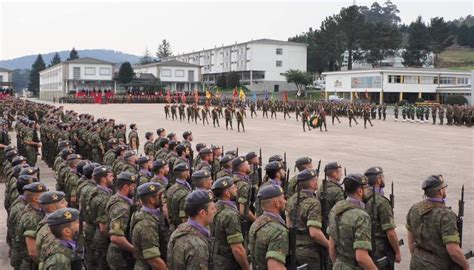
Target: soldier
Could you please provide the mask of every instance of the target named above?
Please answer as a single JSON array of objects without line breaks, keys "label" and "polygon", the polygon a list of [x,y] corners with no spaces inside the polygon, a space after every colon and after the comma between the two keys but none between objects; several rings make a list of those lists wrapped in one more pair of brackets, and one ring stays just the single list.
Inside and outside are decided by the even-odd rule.
[{"label": "soldier", "polygon": [[270,116],[272,120],[274,115],[276,120],[277,119],[276,108],[276,107],[275,103],[271,102],[273,103],[270,103],[270,111],[271,115]]},{"label": "soldier", "polygon": [[179,107],[178,105],[178,109],[179,117],[180,121],[184,121],[185,119],[185,105],[182,103],[180,103]]},{"label": "soldier", "polygon": [[[295,166],[298,170],[298,172],[302,172],[304,170],[308,170],[313,169],[313,165],[312,160],[310,157],[299,157],[295,162]],[[295,174],[289,181],[286,185],[287,189],[285,193],[288,199],[289,198],[294,194],[296,193],[297,189],[298,182],[297,179],[298,174]]]},{"label": "soldier", "polygon": [[398,121],[399,107],[398,103],[395,103],[394,108],[394,114],[395,122],[396,122]]},{"label": "soldier", "polygon": [[[326,188],[325,193],[326,191],[327,205],[327,211],[330,211],[337,202],[345,199],[346,195],[342,187],[342,183],[341,182],[343,174],[341,165],[337,162],[331,162],[326,165],[324,169],[325,175],[327,178]],[[318,189],[318,197],[322,197],[321,196],[322,189]],[[328,213],[322,213],[326,215]]]},{"label": "soldier", "polygon": [[358,126],[358,123],[354,115],[355,115],[354,107],[351,103],[348,108],[348,112],[347,110],[349,121],[349,126],[352,127],[352,119]]},{"label": "soldier", "polygon": [[231,131],[232,129],[233,131],[232,122],[232,116],[233,112],[231,107],[230,106],[229,104],[228,108],[227,106],[224,112],[225,116],[226,128],[227,131],[230,124]]},{"label": "soldier", "polygon": [[186,146],[192,151],[192,146],[193,136],[191,131],[187,131],[183,132],[183,137],[184,141],[182,143]]},{"label": "soldier", "polygon": [[78,181],[81,176],[78,172],[77,169],[79,163],[81,162],[82,156],[77,154],[72,154],[68,156],[67,160],[67,164],[69,168],[68,172],[65,178],[65,185],[66,201],[67,199],[69,205],[74,208],[77,208],[76,199],[76,191],[78,183]]},{"label": "soldier", "polygon": [[34,121],[30,121],[29,126],[29,128],[26,133],[24,138],[23,139],[25,145],[26,143],[26,157],[30,166],[34,167],[37,161],[38,152],[42,145],[38,138],[36,127],[36,122]]},{"label": "soldier", "polygon": [[164,107],[165,116],[165,120],[166,118],[167,120],[170,115],[170,107],[169,103],[166,103]]},{"label": "soldier", "polygon": [[161,188],[159,183],[146,183],[139,186],[137,192],[142,206],[140,210],[134,213],[131,222],[131,235],[132,243],[135,248],[134,253],[136,259],[136,263],[134,269],[138,270],[153,269],[167,269],[166,264],[166,230],[164,217],[160,210],[162,206],[161,201]]},{"label": "soldier", "polygon": [[[385,181],[382,167],[377,167],[372,167],[366,170],[365,175],[368,179],[368,183],[372,188],[371,194],[366,203],[366,209],[372,220],[372,225],[375,224],[375,228],[371,228],[375,231],[375,247],[372,247],[373,251],[373,256],[378,259],[387,256],[390,264],[383,268],[379,267],[379,269],[394,269],[393,263],[400,263],[401,257],[398,241],[398,237],[395,231],[396,226],[394,222],[394,215],[389,200],[384,197],[383,190],[385,186]],[[371,196],[375,196],[375,206],[374,203],[374,198]],[[374,190],[376,194],[372,194]]]},{"label": "soldier", "polygon": [[[286,210],[287,225],[296,226],[297,230],[296,241],[296,260],[298,265],[308,264],[308,269],[320,269],[322,257],[319,255],[326,250],[328,246],[328,242],[322,230],[322,218],[321,205],[315,194],[318,188],[318,182],[317,171],[310,169],[304,169],[297,176],[297,182],[299,191],[289,198]],[[297,215],[295,221],[295,210]],[[298,200],[299,205],[296,205]]]},{"label": "soldier", "polygon": [[[194,159],[192,161],[191,167],[194,168],[201,162],[201,158],[199,154],[196,158],[193,154]],[[202,149],[207,147],[208,146],[204,143],[200,143],[196,144],[196,150],[198,154]]]},{"label": "soldier", "polygon": [[212,150],[206,147],[205,147],[199,150],[199,152],[200,162],[195,166],[195,170],[207,170],[212,173],[212,169],[211,165],[213,162],[214,155],[213,154]]},{"label": "soldier", "polygon": [[306,124],[308,126],[308,130],[311,131],[311,128],[308,122],[310,118],[310,114],[308,110],[305,108],[301,116],[302,124],[303,124],[303,128],[304,132],[306,131],[305,128]]},{"label": "soldier", "polygon": [[131,130],[128,136],[129,141],[130,149],[136,153],[138,153],[139,147],[139,138],[137,130],[137,125],[133,123],[133,124],[129,125]]},{"label": "soldier", "polygon": [[383,103],[382,108],[382,113],[383,119],[385,122],[386,118],[387,112],[387,107],[386,103]]},{"label": "soldier", "polygon": [[[363,112],[364,122],[364,127],[366,130],[366,125],[368,121],[372,127],[373,125],[370,118],[371,118],[370,111],[370,107],[371,106],[367,105],[364,110]],[[372,118],[374,118],[373,116]]]},{"label": "soldier", "polygon": [[200,170],[193,172],[192,177],[191,177],[193,185],[195,188],[195,190],[203,190],[210,191],[213,183],[212,177],[210,171],[203,169],[204,170]]},{"label": "soldier", "polygon": [[460,238],[456,222],[457,218],[455,213],[445,205],[447,185],[442,175],[430,175],[422,184],[422,188],[426,199],[413,205],[410,209],[407,215],[408,246],[411,254],[410,269],[453,269],[457,267],[464,269],[469,269],[469,264],[463,254],[460,244]]},{"label": "soldier", "polygon": [[[266,164],[265,168],[266,176],[268,176],[268,180],[263,183],[259,188],[259,190],[263,189],[265,186],[270,185],[275,185],[281,187],[283,187],[283,182],[285,181],[286,177],[286,172],[283,166],[283,163],[278,161],[272,161],[267,164]],[[261,208],[261,204],[259,202],[257,197],[257,201],[255,203],[256,207],[256,216],[260,216],[263,212]]]},{"label": "soldier", "polygon": [[152,167],[152,172],[154,173],[154,177],[149,181],[159,183],[162,188],[168,188],[169,180],[167,177],[170,170],[168,163],[166,161],[158,159],[153,162]]},{"label": "soldier", "polygon": [[249,237],[249,249],[253,266],[257,269],[285,269],[286,257],[288,255],[289,239],[288,230],[284,221],[280,215],[283,213],[286,207],[286,202],[282,188],[275,185],[267,185],[258,192],[257,196],[264,211],[262,215],[257,218],[250,228]]},{"label": "soldier", "polygon": [[126,151],[123,157],[125,162],[124,167],[123,165],[121,173],[122,172],[128,172],[132,174],[138,174],[138,170],[137,165],[138,158],[134,151],[129,150],[127,151]]},{"label": "soldier", "polygon": [[367,176],[359,174],[349,174],[344,180],[345,189],[348,195],[348,199],[337,202],[329,214],[329,225],[328,229],[329,239],[329,256],[334,264],[332,269],[359,269],[359,267],[365,269],[377,269],[377,267],[371,258],[368,252],[372,250],[371,243],[371,234],[370,217],[365,210],[364,204],[367,200],[369,188]]},{"label": "soldier", "polygon": [[117,177],[116,183],[117,193],[108,200],[106,207],[108,228],[109,228],[108,234],[111,243],[110,244],[107,251],[106,261],[111,269],[129,269],[133,262],[132,255],[134,251],[134,247],[126,237],[125,234],[127,231],[128,221],[130,217],[130,208],[133,203],[132,197],[133,197],[136,187],[136,176],[128,172],[122,172]]},{"label": "soldier", "polygon": [[5,181],[4,176],[5,178],[4,172],[4,168],[3,164],[5,160],[5,153],[4,149],[12,142],[8,133],[8,126],[7,122],[2,120],[0,124],[0,174],[0,182],[4,182]]},{"label": "soldier", "polygon": [[250,209],[248,212],[246,217],[245,215],[245,209],[247,204],[249,204],[249,209],[252,203],[251,199],[249,196],[249,189],[251,188],[251,184],[249,180],[250,167],[244,156],[240,156],[233,159],[232,163],[233,179],[234,183],[238,189],[238,195],[237,200],[239,212],[242,216],[242,218],[246,218],[249,222],[253,222],[255,219],[255,215]]},{"label": "soldier", "polygon": [[125,151],[129,148],[125,145],[119,145],[115,148],[116,158],[111,167],[115,175],[118,175],[121,171],[122,173],[123,166],[125,165],[124,154],[127,152]]},{"label": "soldier", "polygon": [[437,106],[433,106],[431,110],[431,113],[433,121],[433,125],[437,124],[436,123],[437,110]]},{"label": "soldier", "polygon": [[103,160],[103,156],[105,152],[104,148],[102,144],[102,141],[99,136],[100,128],[99,126],[94,126],[96,127],[91,128],[92,134],[90,138],[90,144],[92,151],[92,161],[99,163]]},{"label": "soldier", "polygon": [[212,223],[216,209],[212,192],[208,191],[197,190],[187,195],[185,202],[186,207],[185,209],[186,213],[189,218],[186,222],[182,224],[171,234],[168,246],[168,254],[167,261],[170,269],[207,269],[210,255],[211,239],[210,231],[206,228]]},{"label": "soldier", "polygon": [[255,102],[251,102],[250,104],[251,118],[253,118],[254,114],[256,118],[257,116],[256,110],[256,106]]},{"label": "soldier", "polygon": [[330,108],[330,112],[332,119],[332,124],[333,126],[336,118],[338,122],[341,123],[337,114],[337,111],[336,104],[331,104]]},{"label": "soldier", "polygon": [[214,241],[212,251],[215,251],[211,255],[214,259],[214,269],[240,270],[239,269],[249,270],[250,266],[247,259],[246,248],[244,245],[244,238],[242,232],[242,226],[240,216],[235,200],[237,197],[237,189],[231,177],[224,177],[216,180],[212,186],[212,190],[215,196],[218,200],[216,204],[217,211],[211,226],[211,230]]},{"label": "soldier", "polygon": [[444,115],[444,107],[441,105],[440,104],[438,113],[439,119],[439,125],[443,125]]},{"label": "soldier", "polygon": [[143,157],[139,157],[137,162],[138,164],[139,169],[138,174],[140,179],[140,183],[149,182],[153,176],[153,174],[151,171],[153,163],[153,160],[151,159],[147,156],[141,156]]},{"label": "soldier", "polygon": [[218,179],[215,177],[218,172],[219,172],[220,168],[220,164],[219,159],[222,155],[222,151],[220,146],[213,144],[211,145],[211,149],[213,157],[211,164],[212,171],[211,172],[213,176],[213,179]]},{"label": "soldier", "polygon": [[202,107],[204,108],[201,108],[200,113],[201,111],[201,116],[203,123],[203,127],[205,124],[206,121],[209,126],[208,115],[206,108]]},{"label": "soldier", "polygon": [[212,115],[213,127],[216,127],[216,123],[219,128],[220,126],[219,121],[218,112],[217,108],[213,108],[211,112],[212,112]]},{"label": "soldier", "polygon": [[104,154],[103,161],[104,164],[110,167],[112,166],[114,161],[115,161],[116,157],[115,149],[116,149],[118,142],[119,141],[115,138],[112,138],[107,141],[108,148],[109,150]]},{"label": "soldier", "polygon": [[54,240],[45,252],[44,270],[57,269],[62,269],[67,270],[71,269],[71,265],[77,245],[76,241],[74,240],[79,231],[79,211],[72,208],[63,208],[55,211],[47,217],[47,222],[49,229],[54,237]]},{"label": "soldier", "polygon": [[191,186],[187,180],[190,176],[190,168],[189,164],[185,163],[180,163],[174,166],[174,175],[176,178],[176,183],[174,184],[167,190],[166,194],[170,223],[170,229],[171,231],[178,227],[182,223],[186,221],[187,217],[185,210],[185,198],[192,190]]},{"label": "soldier", "polygon": [[186,108],[186,112],[188,123],[190,123],[190,120],[194,119],[193,118],[193,110],[191,106],[189,104]]},{"label": "soldier", "polygon": [[236,113],[236,116],[238,132],[240,132],[240,126],[242,126],[243,133],[244,131],[245,133],[244,120],[244,115],[246,118],[246,114],[243,106],[242,105]]},{"label": "soldier", "polygon": [[166,130],[163,128],[158,128],[156,131],[158,137],[154,140],[154,151],[155,153],[159,151],[161,148],[159,144],[161,138],[165,138],[166,136]]},{"label": "soldier", "polygon": [[265,115],[267,119],[268,118],[268,114],[269,106],[267,101],[264,101],[263,105],[262,106],[262,118],[265,118]]},{"label": "soldier", "polygon": [[166,159],[169,153],[169,139],[167,138],[160,138],[158,142],[160,147],[160,148],[155,154],[154,158],[157,159]]},{"label": "soldier", "polygon": [[175,103],[174,102],[171,106],[171,115],[173,122],[176,118],[177,120],[177,104]]},{"label": "soldier", "polygon": [[216,174],[216,179],[228,176],[231,177],[232,177],[233,174],[232,169],[232,160],[235,158],[231,155],[224,155],[220,160],[220,166],[221,170]]},{"label": "soldier", "polygon": [[144,145],[144,153],[152,159],[153,159],[155,155],[154,142],[154,134],[151,132],[146,132],[145,134],[146,142]]}]

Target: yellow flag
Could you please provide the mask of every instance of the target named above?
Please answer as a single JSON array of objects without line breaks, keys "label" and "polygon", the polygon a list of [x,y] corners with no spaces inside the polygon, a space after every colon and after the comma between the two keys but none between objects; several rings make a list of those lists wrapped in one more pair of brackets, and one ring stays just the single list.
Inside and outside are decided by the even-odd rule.
[{"label": "yellow flag", "polygon": [[216,87],[216,94],[215,94],[217,98],[221,99],[219,98],[221,97],[220,94],[219,89],[220,88]]},{"label": "yellow flag", "polygon": [[245,101],[245,97],[246,97],[244,92],[242,88],[241,86],[239,94],[239,98],[241,101]]},{"label": "yellow flag", "polygon": [[207,89],[206,90],[206,97],[207,99],[211,99],[212,95],[210,91]]}]

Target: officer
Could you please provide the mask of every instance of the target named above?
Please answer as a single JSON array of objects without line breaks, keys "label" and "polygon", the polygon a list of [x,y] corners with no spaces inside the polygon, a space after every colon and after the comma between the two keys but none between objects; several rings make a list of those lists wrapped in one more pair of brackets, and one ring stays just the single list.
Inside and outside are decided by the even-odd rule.
[{"label": "officer", "polygon": [[209,260],[211,243],[211,235],[208,229],[208,225],[212,224],[216,209],[214,202],[214,198],[211,191],[196,190],[187,195],[185,201],[185,210],[186,214],[189,218],[187,222],[183,223],[171,234],[168,246],[168,252],[167,261],[169,269],[207,269]]},{"label": "officer", "polygon": [[[307,169],[313,169],[313,165],[312,160],[310,157],[306,156],[307,157],[302,157],[298,158],[295,162],[295,166],[298,170],[300,172]],[[287,188],[286,192],[287,198],[289,198],[294,194],[296,193],[297,187],[297,178],[298,174],[295,174],[289,181],[286,186]]]},{"label": "officer", "polygon": [[[297,176],[298,189],[300,190],[298,200],[298,191],[289,198],[286,210],[286,216],[292,226],[296,225],[297,229],[296,242],[296,260],[298,265],[308,264],[308,269],[320,269],[322,257],[319,255],[326,250],[328,246],[328,242],[322,230],[322,216],[320,203],[315,194],[318,188],[318,182],[317,171],[310,169],[304,169]],[[299,199],[299,205],[296,204]],[[296,220],[294,219],[297,212]]]},{"label": "officer", "polygon": [[460,240],[456,222],[456,214],[449,208],[445,204],[447,193],[447,184],[442,175],[431,175],[425,179],[422,185],[426,199],[413,205],[410,209],[407,216],[408,243],[411,256],[410,269],[453,269],[459,266],[463,269],[469,269],[469,264],[463,254],[460,244]]},{"label": "officer", "polygon": [[244,131],[245,133],[244,120],[244,116],[246,117],[245,111],[243,107],[243,106],[239,108],[236,113],[236,117],[238,132],[240,132],[240,126],[242,126],[243,133]]},{"label": "officer", "polygon": [[[342,166],[337,162],[331,162],[326,165],[324,169],[326,178],[327,176],[326,189],[327,211],[330,211],[335,204],[339,201],[344,200],[346,196],[343,188],[342,187],[342,183],[340,182],[343,176]],[[321,197],[322,188],[318,190],[318,197]],[[322,214],[327,214],[326,212]]]},{"label": "officer", "polygon": [[217,173],[216,178],[216,179],[228,176],[232,177],[233,174],[232,169],[232,162],[234,158],[232,155],[224,155],[220,160],[220,166],[221,170]]},{"label": "officer", "polygon": [[138,174],[140,178],[140,183],[147,182],[149,182],[152,177],[153,177],[153,173],[151,171],[153,163],[152,159],[148,156],[140,156],[137,161],[139,168]]},{"label": "officer", "polygon": [[139,211],[135,212],[131,221],[131,235],[132,243],[135,248],[134,251],[136,262],[134,269],[138,270],[155,269],[167,269],[166,264],[166,250],[167,246],[166,239],[167,229],[166,231],[164,216],[160,210],[162,206],[161,199],[160,184],[152,182],[140,185],[137,190],[142,206]]},{"label": "officer", "polygon": [[[366,209],[375,225],[375,242],[376,246],[372,247],[375,252],[375,258],[380,258],[387,256],[389,263],[388,267],[378,269],[393,269],[393,263],[395,262],[399,263],[401,260],[400,250],[398,242],[398,237],[395,231],[396,226],[394,222],[394,214],[389,201],[384,195],[383,189],[385,186],[385,181],[382,167],[375,166],[366,170],[365,175],[368,179],[368,183],[372,187],[369,198],[366,205]],[[375,191],[375,204],[372,196],[374,196],[373,191]]]},{"label": "officer", "polygon": [[232,124],[232,117],[233,111],[231,107],[230,106],[229,104],[228,108],[227,106],[224,112],[225,116],[226,129],[227,131],[230,124],[231,131],[233,129]]},{"label": "officer", "polygon": [[178,225],[186,221],[187,217],[185,210],[185,198],[192,190],[191,186],[188,182],[190,172],[190,168],[188,164],[184,163],[180,163],[174,167],[174,175],[176,178],[176,182],[167,190],[166,194],[168,210],[170,222],[170,229],[173,230],[178,227]]},{"label": "officer", "polygon": [[155,154],[154,145],[154,136],[153,132],[146,132],[145,135],[146,141],[144,145],[144,153],[151,158],[153,158]]},{"label": "officer", "polygon": [[211,164],[213,163],[213,160],[214,156],[212,150],[209,148],[205,147],[201,149],[200,148],[199,153],[200,161],[195,168],[195,170],[208,170],[210,173],[212,170]]},{"label": "officer", "polygon": [[359,269],[359,267],[365,269],[377,269],[377,267],[371,258],[369,253],[372,249],[371,242],[371,232],[370,217],[365,210],[365,203],[368,197],[370,188],[368,184],[368,180],[366,176],[359,174],[351,174],[345,177],[344,182],[345,189],[348,195],[347,199],[337,202],[331,210],[329,217],[329,225],[328,229],[329,239],[329,253],[331,260],[334,264],[332,269]]},{"label": "officer", "polygon": [[264,211],[262,215],[257,218],[250,228],[249,235],[249,249],[253,266],[257,269],[285,269],[286,257],[288,255],[289,239],[288,230],[284,221],[281,216],[286,207],[286,202],[283,190],[280,186],[272,185],[268,185],[258,191],[257,196]]},{"label": "officer", "polygon": [[[150,179],[150,182],[154,182],[159,183],[162,188],[168,188],[169,181],[167,177],[170,170],[168,163],[164,160],[158,159],[159,160],[155,160],[152,164],[152,171],[154,175],[152,179]],[[143,183],[143,181],[140,182]]]},{"label": "officer", "polygon": [[[274,185],[278,186],[283,187],[283,182],[285,181],[286,177],[286,172],[284,169],[282,162],[277,161],[273,161],[267,164],[266,163],[265,170],[266,174],[268,177],[268,181],[264,182],[259,188],[259,190],[263,188],[268,185]],[[261,206],[257,197],[256,206],[256,215],[259,216],[261,215],[263,211],[260,206]]]}]

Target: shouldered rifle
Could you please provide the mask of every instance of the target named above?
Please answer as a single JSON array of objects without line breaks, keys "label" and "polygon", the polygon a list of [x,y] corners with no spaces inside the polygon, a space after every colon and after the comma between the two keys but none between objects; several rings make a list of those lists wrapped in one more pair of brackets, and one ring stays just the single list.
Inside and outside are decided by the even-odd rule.
[{"label": "shouldered rifle", "polygon": [[[133,202],[129,209],[129,215],[127,221],[127,225],[125,233],[125,236],[128,241],[131,242],[131,233],[132,235],[131,228],[131,224],[132,218],[134,214],[138,209],[138,194],[137,196],[138,187],[140,184],[140,177],[142,176],[138,172],[135,183],[136,185],[134,194],[133,198]],[[124,256],[127,261],[128,266],[133,266],[134,264],[134,259],[133,254],[130,253],[126,251],[123,251]],[[137,164],[137,171],[139,171],[139,167]]]},{"label": "shouldered rifle", "polygon": [[79,230],[78,235],[73,238],[76,238],[76,248],[75,248],[73,253],[73,257],[71,261],[71,270],[82,270],[83,250],[82,251],[83,245],[83,217],[82,212],[79,212]]},{"label": "shouldered rifle", "polygon": [[190,176],[192,176],[193,170],[193,169],[194,153],[192,149],[190,149],[189,163],[190,169]]},{"label": "shouldered rifle", "polygon": [[301,192],[301,188],[299,185],[297,188],[297,195],[295,207],[292,218],[292,223],[289,232],[289,257],[290,255],[289,262],[289,270],[295,270],[297,269],[296,260],[296,239],[298,227],[298,222],[297,222],[299,214],[300,198]]},{"label": "shouldered rifle", "polygon": [[224,147],[222,144],[221,149],[221,156],[222,158],[225,154],[224,155],[225,151],[224,153]]},{"label": "shouldered rifle", "polygon": [[345,166],[344,169],[344,176],[347,176],[347,171]]},{"label": "shouldered rifle", "polygon": [[288,186],[290,171],[289,167],[287,170],[286,168],[286,173],[284,181],[282,181],[282,189],[284,190],[285,196],[286,197],[288,193]]},{"label": "shouldered rifle", "polygon": [[[251,225],[248,219],[250,208],[253,203],[254,191],[254,189],[252,184],[250,181],[249,185],[248,196],[248,200],[245,206],[244,210],[242,223],[243,229],[244,242],[244,246],[246,249],[248,251],[248,242],[250,225]],[[246,253],[249,254],[248,252]]]},{"label": "shouldered rifle", "polygon": [[257,168],[258,176],[258,187],[260,187],[262,185],[263,181],[262,164],[262,151],[260,148],[259,153],[259,164]]},{"label": "shouldered rifle", "polygon": [[464,186],[463,184],[461,191],[461,198],[458,202],[458,210],[457,223],[457,227],[460,239],[460,247],[462,247],[463,226],[464,208]]},{"label": "shouldered rifle", "polygon": [[392,209],[394,209],[395,200],[394,189],[394,184],[392,181],[391,186],[390,202],[390,204]]},{"label": "shouldered rifle", "polygon": [[318,161],[318,165],[316,171],[317,176],[319,179],[320,169],[321,163],[321,159]]},{"label": "shouldered rifle", "polygon": [[376,248],[375,233],[376,217],[375,210],[376,206],[375,185],[373,185],[372,190],[372,206],[370,212],[371,210],[371,244],[372,248],[371,252],[371,256],[374,262],[376,262],[376,256],[375,258]]},{"label": "shouldered rifle", "polygon": [[329,212],[327,208],[328,208],[327,201],[327,176],[325,171],[323,182],[322,180],[322,190],[320,193],[320,197],[319,199],[321,204],[322,220],[322,229],[323,233],[327,236],[328,217]]},{"label": "shouldered rifle", "polygon": [[239,148],[237,146],[236,151],[237,158],[239,155]]},{"label": "shouldered rifle", "polygon": [[287,169],[287,163],[286,152],[284,152],[284,153],[283,165],[286,172]]}]

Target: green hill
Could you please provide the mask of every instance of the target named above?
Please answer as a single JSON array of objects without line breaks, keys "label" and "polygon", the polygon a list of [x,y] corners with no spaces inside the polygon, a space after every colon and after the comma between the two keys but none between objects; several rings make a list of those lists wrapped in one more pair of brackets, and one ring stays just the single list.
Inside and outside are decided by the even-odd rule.
[{"label": "green hill", "polygon": [[440,67],[443,68],[447,68],[455,70],[474,70],[474,49],[470,48],[450,48],[444,52],[439,56],[441,64]]}]

